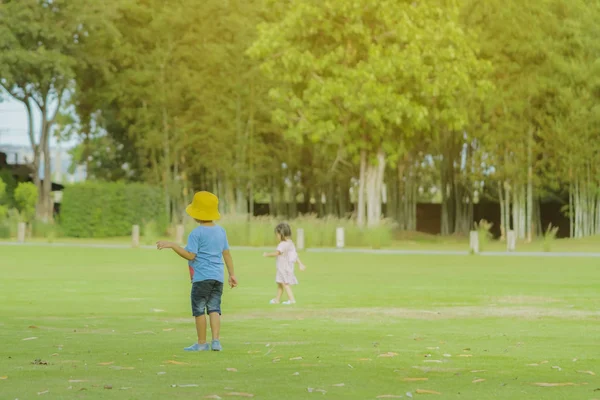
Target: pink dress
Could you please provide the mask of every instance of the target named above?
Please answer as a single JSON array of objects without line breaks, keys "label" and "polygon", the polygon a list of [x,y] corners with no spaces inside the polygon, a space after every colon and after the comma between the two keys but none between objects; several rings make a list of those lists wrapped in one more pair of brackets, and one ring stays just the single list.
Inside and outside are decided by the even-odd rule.
[{"label": "pink dress", "polygon": [[298,259],[298,255],[294,243],[290,240],[280,242],[276,250],[281,253],[276,259],[276,283],[279,283],[291,285],[297,285],[298,281],[294,273],[294,266]]}]

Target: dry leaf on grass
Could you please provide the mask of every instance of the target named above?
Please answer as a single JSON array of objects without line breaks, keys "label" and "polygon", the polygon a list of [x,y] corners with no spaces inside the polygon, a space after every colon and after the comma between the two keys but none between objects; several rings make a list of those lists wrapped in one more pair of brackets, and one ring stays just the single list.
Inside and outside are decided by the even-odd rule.
[{"label": "dry leaf on grass", "polygon": [[188,363],[184,362],[177,361],[173,360],[169,360],[164,362],[167,364],[178,365],[188,365]]},{"label": "dry leaf on grass", "polygon": [[165,332],[169,332],[174,330],[174,328],[164,328],[163,331]]},{"label": "dry leaf on grass", "polygon": [[59,356],[59,353],[54,353],[50,356]]},{"label": "dry leaf on grass", "polygon": [[38,337],[30,337],[22,339],[22,341],[26,341],[38,339]]},{"label": "dry leaf on grass", "polygon": [[408,382],[427,381],[428,381],[429,378],[404,378],[403,381]]},{"label": "dry leaf on grass", "polygon": [[133,370],[136,368],[132,367],[128,367],[114,366],[109,367],[114,370]]},{"label": "dry leaf on grass", "polygon": [[40,359],[37,359],[32,362],[31,363],[31,364],[38,365],[48,365],[48,362]]},{"label": "dry leaf on grass", "polygon": [[0,380],[6,380],[9,378],[6,376],[0,376]]},{"label": "dry leaf on grass", "polygon": [[389,358],[397,356],[399,354],[392,352],[386,352],[388,353],[383,353],[378,356],[378,357],[382,357]]},{"label": "dry leaf on grass", "polygon": [[563,383],[534,383],[533,385],[541,387],[555,387],[574,386],[578,386],[574,383],[570,382],[565,382]]},{"label": "dry leaf on grass", "polygon": [[595,376],[596,374],[592,371],[578,371],[576,372],[590,375]]},{"label": "dry leaf on grass", "polygon": [[197,387],[200,385],[196,384],[178,384],[176,385],[174,384],[170,386],[173,387],[177,387],[184,388],[193,387]]},{"label": "dry leaf on grass", "polygon": [[39,329],[39,327],[32,325],[27,328],[34,329]]},{"label": "dry leaf on grass", "polygon": [[538,364],[546,364],[549,362],[547,361],[542,361]]},{"label": "dry leaf on grass", "polygon": [[441,395],[441,393],[436,391],[431,390],[427,390],[417,389],[416,392],[418,394],[428,394]]},{"label": "dry leaf on grass", "polygon": [[252,398],[254,395],[249,393],[237,392],[232,392],[224,394],[227,396],[240,397]]},{"label": "dry leaf on grass", "polygon": [[332,385],[334,387],[344,387],[345,385],[344,383],[341,383]]},{"label": "dry leaf on grass", "polygon": [[44,391],[39,392],[36,394],[41,395],[49,393],[49,390],[46,390]]},{"label": "dry leaf on grass", "polygon": [[471,382],[473,383],[478,383],[483,382],[487,379],[476,379]]},{"label": "dry leaf on grass", "polygon": [[235,368],[227,368],[226,370],[229,372],[237,372],[239,371]]},{"label": "dry leaf on grass", "polygon": [[100,366],[106,366],[114,364],[114,362],[110,361],[112,362],[103,362],[97,364]]},{"label": "dry leaf on grass", "polygon": [[113,389],[112,385],[104,385],[104,389],[110,390]]}]

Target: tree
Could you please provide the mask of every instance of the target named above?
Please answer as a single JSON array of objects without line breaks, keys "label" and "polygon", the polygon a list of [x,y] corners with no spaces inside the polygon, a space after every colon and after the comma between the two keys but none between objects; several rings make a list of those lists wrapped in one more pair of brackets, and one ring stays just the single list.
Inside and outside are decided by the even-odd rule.
[{"label": "tree", "polygon": [[[37,217],[46,220],[52,218],[53,202],[51,196],[51,157],[49,145],[53,126],[67,93],[73,88],[74,71],[81,55],[80,51],[83,42],[93,35],[95,28],[99,21],[98,16],[99,12],[107,3],[84,0],[75,2],[63,0],[25,0],[21,1],[4,1],[0,3],[0,65],[4,65],[0,72],[0,84],[7,94],[24,104],[28,117],[28,135],[34,155],[32,165],[34,173],[33,179],[39,193],[37,205]],[[40,111],[39,132],[36,132],[34,121],[36,111]],[[40,178],[40,168],[43,167],[44,179]]]},{"label": "tree", "polygon": [[38,197],[38,189],[33,183],[27,182],[25,183],[19,183],[15,191],[15,199],[17,206],[17,208],[25,222],[30,223],[34,220],[36,213],[36,205]]},{"label": "tree", "polygon": [[[450,102],[461,94],[455,89],[463,85],[472,86],[470,69],[477,65],[476,57],[457,21],[457,7],[434,2],[385,1],[375,4],[366,0],[351,2],[336,0],[323,2],[315,0],[289,4],[281,19],[261,25],[259,38],[251,50],[252,55],[263,62],[262,68],[270,80],[280,83],[269,93],[279,106],[274,115],[275,121],[286,129],[288,136],[314,141],[322,145],[343,148],[353,162],[359,165],[359,180],[357,220],[360,225],[364,224],[365,212],[369,226],[376,225],[381,217],[381,199],[386,164],[398,160],[401,150],[416,132],[426,131],[429,127],[428,118],[434,115],[453,115]],[[444,128],[460,129],[460,117],[454,116],[447,121],[455,124]],[[441,109],[435,114],[430,105],[437,102]],[[451,62],[452,68],[445,68]]]}]

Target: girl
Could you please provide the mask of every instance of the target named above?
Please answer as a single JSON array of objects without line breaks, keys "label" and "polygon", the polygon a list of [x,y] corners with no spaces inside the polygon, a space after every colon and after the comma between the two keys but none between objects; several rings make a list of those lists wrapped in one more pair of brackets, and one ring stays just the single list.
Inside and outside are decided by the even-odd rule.
[{"label": "girl", "polygon": [[279,241],[276,251],[271,253],[264,253],[263,256],[268,257],[276,257],[276,271],[277,294],[275,298],[270,301],[270,304],[279,304],[284,289],[288,297],[288,301],[286,301],[282,304],[288,305],[296,303],[291,286],[299,283],[294,274],[294,266],[297,262],[301,271],[306,269],[299,258],[294,244],[291,238],[291,227],[286,223],[281,223],[276,227],[275,232]]}]

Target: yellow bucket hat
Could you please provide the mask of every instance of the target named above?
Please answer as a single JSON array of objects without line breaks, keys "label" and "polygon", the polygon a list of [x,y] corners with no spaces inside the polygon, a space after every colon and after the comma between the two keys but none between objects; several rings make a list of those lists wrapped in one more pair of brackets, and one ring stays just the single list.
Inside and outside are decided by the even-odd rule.
[{"label": "yellow bucket hat", "polygon": [[206,191],[202,191],[196,193],[191,204],[186,208],[186,212],[188,215],[196,220],[205,221],[215,221],[221,218],[218,208],[218,199],[216,195]]}]

